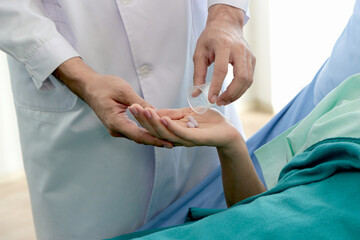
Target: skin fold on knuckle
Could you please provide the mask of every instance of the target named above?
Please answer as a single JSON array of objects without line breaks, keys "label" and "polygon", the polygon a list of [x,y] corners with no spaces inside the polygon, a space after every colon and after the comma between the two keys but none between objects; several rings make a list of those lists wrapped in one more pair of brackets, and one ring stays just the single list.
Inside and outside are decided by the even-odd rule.
[{"label": "skin fold on knuckle", "polygon": [[221,34],[220,35],[216,34],[217,36],[217,40],[219,47],[224,48],[231,48],[234,44],[235,41],[234,40],[231,34],[228,33],[223,30],[219,30],[222,32],[220,32]]},{"label": "skin fold on knuckle", "polygon": [[241,72],[237,75],[236,79],[238,79],[242,84],[240,85],[246,86],[248,88],[252,85],[253,79],[252,74],[249,74],[246,70]]},{"label": "skin fold on knuckle", "polygon": [[232,91],[228,90],[225,92],[224,93],[222,97],[222,100],[227,104],[228,104],[237,99],[238,92],[236,92],[232,90],[230,90]]}]

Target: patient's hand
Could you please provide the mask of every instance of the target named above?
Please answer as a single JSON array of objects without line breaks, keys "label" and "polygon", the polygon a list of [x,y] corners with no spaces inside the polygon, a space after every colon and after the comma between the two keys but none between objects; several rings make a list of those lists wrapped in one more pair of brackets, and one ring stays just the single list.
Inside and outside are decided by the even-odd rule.
[{"label": "patient's hand", "polygon": [[[217,148],[222,170],[222,177],[225,196],[228,206],[231,206],[237,202],[265,191],[266,189],[258,177],[247,150],[246,144],[239,133],[231,123],[218,111],[210,108],[205,114],[198,114],[194,112],[189,108],[175,109],[163,109],[156,111],[150,108],[145,109],[137,104],[133,104],[129,109],[143,127],[152,135],[158,138],[164,139],[177,145],[190,146],[198,146],[203,145],[212,146],[216,146]],[[192,116],[199,124],[198,128],[187,128],[188,116]]]},{"label": "patient's hand", "polygon": [[[230,206],[237,202],[246,198],[264,192],[265,188],[258,177],[248,154],[246,145],[240,134],[230,122],[226,120],[224,116],[216,110],[210,109],[204,114],[198,114],[194,112],[189,108],[175,109],[163,109],[156,111],[150,108],[145,109],[137,104],[133,104],[129,109],[143,127],[152,135],[158,138],[164,139],[177,145],[190,146],[199,146],[203,145],[212,146],[216,146],[217,148],[222,170],[222,175],[225,195],[228,206]],[[187,128],[188,116],[192,116],[199,124],[198,128]]]},{"label": "patient's hand", "polygon": [[[234,126],[218,111],[214,109],[210,109],[204,114],[198,114],[194,112],[189,108],[175,109],[163,109],[156,111],[150,108],[145,109],[141,106],[137,104],[133,104],[129,109],[141,125],[152,135],[165,140],[172,142],[176,145],[180,145],[189,147],[194,146],[203,146],[201,145],[221,147],[229,146],[237,140],[241,139],[241,136]],[[199,124],[198,128],[188,128],[187,124],[191,115]]]}]

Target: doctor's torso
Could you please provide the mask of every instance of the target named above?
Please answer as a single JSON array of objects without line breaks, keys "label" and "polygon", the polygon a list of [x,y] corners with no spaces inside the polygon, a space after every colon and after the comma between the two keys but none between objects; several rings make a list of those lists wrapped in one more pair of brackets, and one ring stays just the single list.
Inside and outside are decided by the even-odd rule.
[{"label": "doctor's torso", "polygon": [[[24,163],[27,175],[38,238],[45,239],[49,236],[63,236],[68,239],[78,234],[85,238],[111,236],[132,231],[150,219],[196,185],[218,166],[218,159],[215,149],[203,148],[176,148],[172,150],[154,148],[150,146],[140,145],[123,138],[118,139],[110,137],[105,128],[90,109],[59,82],[51,78],[56,88],[49,91],[43,91],[36,89],[28,73],[22,65],[10,59],[13,89],[20,131]],[[186,92],[192,84],[193,66],[192,56],[196,45],[196,40],[205,26],[207,9],[207,1],[163,0],[125,0],[121,1],[105,0],[41,0],[49,18],[55,23],[58,29],[71,44],[87,64],[99,73],[120,76],[130,84],[140,96],[157,108],[175,108],[187,106]]]},{"label": "doctor's torso", "polygon": [[185,91],[192,83],[192,77],[193,69],[192,56],[195,48],[196,40],[205,24],[207,9],[207,1],[191,1],[177,0],[173,1],[159,0],[154,1],[140,0],[104,1],[88,0],[74,1],[66,0],[58,1],[64,11],[77,43],[77,49],[84,61],[100,73],[120,76],[130,83],[136,91],[157,108],[172,107],[186,107]]}]

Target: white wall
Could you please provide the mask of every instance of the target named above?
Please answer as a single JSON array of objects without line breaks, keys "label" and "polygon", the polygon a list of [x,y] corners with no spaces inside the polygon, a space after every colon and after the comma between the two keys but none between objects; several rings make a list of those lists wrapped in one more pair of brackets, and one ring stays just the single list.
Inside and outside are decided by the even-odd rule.
[{"label": "white wall", "polygon": [[[272,100],[275,110],[279,110],[291,99],[295,96],[297,92],[312,80],[317,71],[328,57],[337,39],[340,35],[352,13],[355,0],[344,0],[340,1],[330,0],[303,0],[299,1],[289,0],[271,0],[269,5],[270,41],[271,70],[272,88]],[[253,0],[256,1],[265,1],[263,0]]]},{"label": "white wall", "polygon": [[244,31],[245,36],[257,60],[254,75],[254,81],[251,87],[240,101],[240,102],[255,103],[256,107],[260,103],[264,109],[272,109],[271,76],[270,52],[269,31],[269,2],[266,0],[250,0],[250,6],[251,18],[245,26]]},{"label": "white wall", "polygon": [[23,169],[21,153],[17,123],[14,107],[10,84],[9,74],[7,65],[6,56],[3,52],[0,51],[0,181],[2,181],[4,177],[8,177],[10,173],[15,173]]},{"label": "white wall", "polygon": [[254,0],[250,0],[251,19],[245,28],[246,37],[254,52],[257,58],[257,62],[255,74],[254,83],[250,90],[240,102],[249,102],[253,101],[262,103],[266,106],[272,106],[276,113],[287,103],[305,86],[311,81],[320,67],[330,54],[336,40],[341,33],[351,15],[355,0],[344,0],[340,1],[330,0]]}]

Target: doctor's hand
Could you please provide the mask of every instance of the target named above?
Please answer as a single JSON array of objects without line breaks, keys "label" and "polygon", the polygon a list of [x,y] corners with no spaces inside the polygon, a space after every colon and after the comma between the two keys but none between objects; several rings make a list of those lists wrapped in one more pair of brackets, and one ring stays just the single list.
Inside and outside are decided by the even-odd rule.
[{"label": "doctor's hand", "polygon": [[[210,6],[206,26],[198,40],[193,58],[194,62],[194,78],[193,76],[194,85],[204,84],[208,66],[214,63],[214,73],[212,79],[208,97],[210,102],[219,105],[226,105],[236,100],[243,95],[253,82],[253,76],[256,60],[247,43],[243,35],[244,11],[234,7],[222,4],[218,4]],[[227,75],[229,63],[233,65],[233,78],[227,89],[218,97],[220,91],[225,77]]]},{"label": "doctor's hand", "polygon": [[[138,104],[134,104],[129,109],[130,111],[138,121],[149,133],[158,138],[164,139],[177,145],[190,147],[195,146],[204,146],[227,147],[242,139],[241,135],[231,123],[218,111],[214,109],[210,109],[204,114],[198,114],[194,112],[189,108],[175,109],[163,109],[156,111],[150,108],[144,108]],[[198,128],[188,128],[187,124],[189,120],[189,117],[193,117],[199,124]]]},{"label": "doctor's hand", "polygon": [[127,107],[135,103],[145,107],[153,107],[139,96],[126,81],[119,77],[115,76],[98,74],[83,62],[81,58],[77,57],[68,60],[62,64],[55,70],[54,75],[65,83],[70,89],[87,103],[93,110],[108,130],[113,137],[124,137],[134,141],[140,144],[152,145],[160,147],[174,147],[171,143],[157,138],[151,135],[143,129],[138,127],[136,123],[128,118],[126,113]]}]

